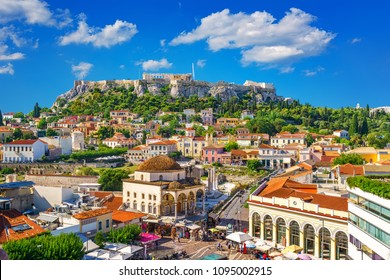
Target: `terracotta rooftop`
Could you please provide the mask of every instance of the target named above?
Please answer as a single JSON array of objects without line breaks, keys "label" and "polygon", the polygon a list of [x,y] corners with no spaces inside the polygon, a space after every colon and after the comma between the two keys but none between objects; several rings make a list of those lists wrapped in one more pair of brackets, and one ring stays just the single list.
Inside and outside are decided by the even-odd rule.
[{"label": "terracotta rooftop", "polygon": [[340,170],[340,174],[343,175],[349,175],[353,176],[358,175],[364,175],[364,168],[362,165],[358,165],[346,164],[345,165],[341,165],[339,166]]},{"label": "terracotta rooftop", "polygon": [[181,167],[176,161],[169,157],[165,155],[160,155],[151,158],[147,160],[141,164],[137,167],[136,171],[158,171],[177,170],[181,170],[182,168]]},{"label": "terracotta rooftop", "polygon": [[79,213],[73,215],[73,219],[74,218],[78,220],[83,220],[96,217],[107,214],[112,213],[112,210],[104,209],[106,208],[102,208],[100,209],[92,210]]},{"label": "terracotta rooftop", "polygon": [[[44,232],[45,230],[31,220],[26,216],[21,213],[15,209],[11,209],[9,210],[0,210],[0,244],[8,241],[9,240],[17,240],[34,236]],[[27,225],[25,230],[15,231],[14,227],[18,226]],[[6,233],[6,226],[8,231],[8,236]]]},{"label": "terracotta rooftop", "polygon": [[148,215],[143,213],[133,212],[119,210],[115,210],[113,211],[112,220],[114,221],[123,223],[132,221],[132,220],[141,218]]},{"label": "terracotta rooftop", "polygon": [[317,185],[313,184],[303,184],[292,180],[287,177],[283,177],[281,178],[274,178],[269,181],[267,185],[258,195],[260,196],[267,197],[271,197],[275,196],[274,192],[279,190],[281,189],[298,190],[305,193],[306,197],[308,193],[313,194],[317,193]]},{"label": "terracotta rooftop", "polygon": [[277,148],[270,145],[264,144],[263,143],[259,145],[259,149],[277,149]]},{"label": "terracotta rooftop", "polygon": [[31,145],[38,141],[40,141],[45,144],[47,144],[47,143],[39,139],[34,139],[32,140],[17,140],[4,144],[7,145]]},{"label": "terracotta rooftop", "polygon": [[151,145],[176,145],[177,143],[177,141],[173,140],[167,140],[165,141],[161,141],[150,143],[148,144]]}]

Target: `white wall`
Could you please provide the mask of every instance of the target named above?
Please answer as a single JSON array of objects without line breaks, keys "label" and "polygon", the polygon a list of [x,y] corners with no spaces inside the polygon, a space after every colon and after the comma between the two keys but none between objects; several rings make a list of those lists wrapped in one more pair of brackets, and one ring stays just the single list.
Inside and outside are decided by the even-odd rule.
[{"label": "white wall", "polygon": [[[177,181],[178,179],[178,175],[180,175],[180,180],[185,178],[185,170],[181,170],[179,171],[174,171],[176,172],[171,171],[163,172],[158,172],[154,173],[148,172],[144,172],[136,171],[135,174],[135,180],[145,181],[151,182],[156,181],[160,181],[160,175],[164,176],[163,177],[163,181]],[[142,174],[143,176],[143,180],[141,178]]]},{"label": "white wall", "polygon": [[56,204],[58,205],[62,203],[63,201],[71,199],[73,195],[73,190],[72,188],[64,187],[57,187],[39,186],[35,185],[34,188],[34,203],[38,210],[41,211],[47,210],[48,208],[52,207]]}]

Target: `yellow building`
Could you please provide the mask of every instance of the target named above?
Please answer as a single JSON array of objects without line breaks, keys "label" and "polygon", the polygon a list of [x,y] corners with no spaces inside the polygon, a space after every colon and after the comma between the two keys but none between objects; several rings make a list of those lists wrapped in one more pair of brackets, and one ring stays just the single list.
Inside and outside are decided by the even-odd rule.
[{"label": "yellow building", "polygon": [[80,229],[79,229],[81,233],[85,233],[89,236],[94,236],[99,231],[105,233],[110,231],[112,227],[112,215],[113,211],[105,208],[93,210],[78,213],[73,215],[72,218],[78,220]]},{"label": "yellow building", "polygon": [[382,149],[378,150],[372,147],[360,147],[353,150],[347,152],[347,154],[357,154],[361,156],[365,162],[366,163],[374,163],[390,159],[390,150]]},{"label": "yellow building", "polygon": [[236,118],[221,118],[217,119],[217,125],[220,126],[224,126],[225,128],[229,128],[234,127],[238,125],[240,121],[240,119]]},{"label": "yellow building", "polygon": [[188,157],[190,157],[200,159],[202,156],[202,148],[206,146],[206,142],[205,137],[189,136],[182,136],[180,137],[175,139],[177,142],[177,150],[181,152],[183,156]]}]

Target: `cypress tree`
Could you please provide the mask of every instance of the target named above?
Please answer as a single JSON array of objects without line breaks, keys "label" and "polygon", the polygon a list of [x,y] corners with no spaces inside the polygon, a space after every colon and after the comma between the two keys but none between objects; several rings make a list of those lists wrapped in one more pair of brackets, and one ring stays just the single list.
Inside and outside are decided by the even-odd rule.
[{"label": "cypress tree", "polygon": [[356,112],[353,116],[351,126],[350,124],[349,135],[351,136],[359,132],[358,127],[358,120]]},{"label": "cypress tree", "polygon": [[368,134],[368,126],[367,119],[366,115],[363,119],[362,124],[360,129],[360,133],[361,135],[365,135]]},{"label": "cypress tree", "polygon": [[0,126],[3,126],[4,125],[3,121],[3,117],[1,109],[0,112]]}]

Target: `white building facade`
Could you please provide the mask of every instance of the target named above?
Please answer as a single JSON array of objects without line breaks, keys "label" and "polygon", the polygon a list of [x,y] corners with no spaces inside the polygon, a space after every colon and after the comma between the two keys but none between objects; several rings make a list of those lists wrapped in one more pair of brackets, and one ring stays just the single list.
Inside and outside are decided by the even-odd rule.
[{"label": "white building facade", "polygon": [[17,140],[3,145],[3,163],[16,163],[21,162],[19,163],[33,162],[40,159],[47,154],[48,150],[48,145],[45,141],[39,140]]},{"label": "white building facade", "polygon": [[349,237],[349,241],[348,245],[350,257],[355,260],[390,260],[390,200],[378,196],[364,191],[357,187],[353,188],[347,187],[349,194],[349,201],[348,205],[349,215],[348,229]]}]

